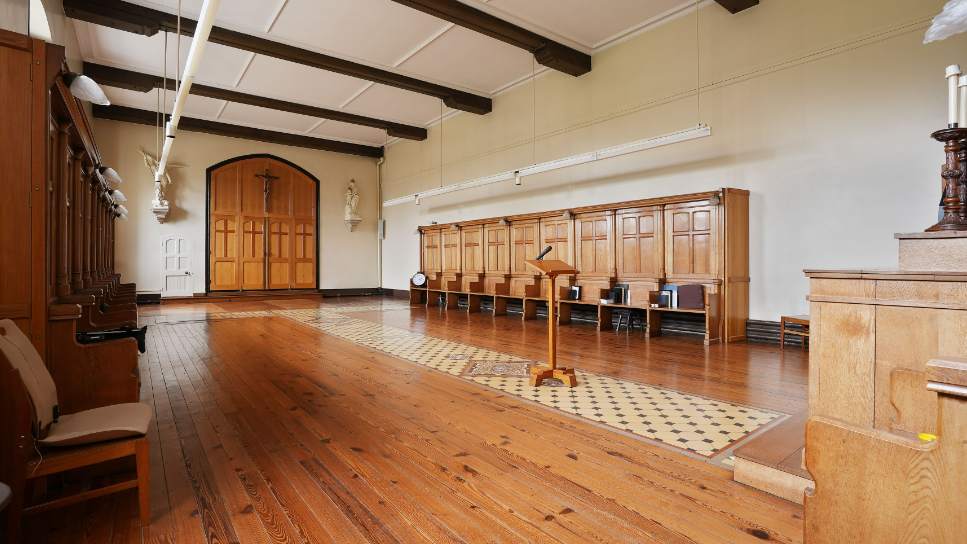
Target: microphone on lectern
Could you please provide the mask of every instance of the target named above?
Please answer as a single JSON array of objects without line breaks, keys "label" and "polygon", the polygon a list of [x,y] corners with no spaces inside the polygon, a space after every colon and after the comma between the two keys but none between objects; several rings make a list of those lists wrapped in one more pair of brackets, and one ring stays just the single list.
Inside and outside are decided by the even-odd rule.
[{"label": "microphone on lectern", "polygon": [[540,253],[535,259],[536,260],[542,260],[544,256],[548,253],[553,250],[552,246],[548,246],[545,250]]}]

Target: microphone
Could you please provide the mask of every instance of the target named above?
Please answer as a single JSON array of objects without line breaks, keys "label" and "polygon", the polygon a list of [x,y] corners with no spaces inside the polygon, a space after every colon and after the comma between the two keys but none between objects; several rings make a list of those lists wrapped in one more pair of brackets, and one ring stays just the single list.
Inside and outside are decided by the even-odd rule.
[{"label": "microphone", "polygon": [[548,246],[545,250],[540,253],[535,259],[536,260],[542,260],[544,256],[548,253],[553,250],[552,246]]}]

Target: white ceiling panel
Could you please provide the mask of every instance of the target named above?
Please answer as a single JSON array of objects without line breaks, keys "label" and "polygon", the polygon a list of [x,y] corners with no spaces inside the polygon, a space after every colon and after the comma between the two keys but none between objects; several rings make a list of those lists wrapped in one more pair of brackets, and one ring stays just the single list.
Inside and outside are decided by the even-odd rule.
[{"label": "white ceiling panel", "polygon": [[218,121],[292,132],[306,133],[317,123],[319,119],[293,113],[274,110],[236,103],[229,103],[219,117]]},{"label": "white ceiling panel", "polygon": [[[347,105],[344,110],[377,118],[411,124],[426,125],[439,117],[441,100],[437,98],[429,96],[379,84],[374,84]],[[444,113],[449,112],[449,108],[444,107]]]},{"label": "white ceiling panel", "polygon": [[[134,91],[109,87],[104,87],[105,93],[112,104],[136,108],[153,112],[157,110],[158,96],[155,92],[142,93]],[[184,116],[208,119],[214,119],[221,107],[224,101],[191,95],[185,105]],[[165,111],[171,113],[174,103],[175,93],[168,91]]]},{"label": "white ceiling panel", "polygon": [[524,50],[464,28],[455,26],[437,38],[399,66],[410,73],[428,78],[447,82],[459,86],[472,89],[482,94],[487,94],[520,78],[531,74],[533,69],[533,55]]},{"label": "white ceiling panel", "polygon": [[380,129],[350,124],[331,120],[327,120],[310,132],[310,135],[347,141],[376,145],[383,145],[386,141],[386,132]]},{"label": "white ceiling panel", "polygon": [[241,92],[332,109],[336,109],[366,85],[366,81],[294,63],[263,56],[256,55],[237,88]]},{"label": "white ceiling panel", "polygon": [[272,29],[271,34],[291,42],[303,43],[313,49],[329,51],[363,60],[368,63],[386,66],[392,66],[446,26],[446,22],[388,0],[289,0]]},{"label": "white ceiling panel", "polygon": [[[82,51],[85,60],[161,75],[164,69],[165,38],[163,33],[148,37],[111,28],[77,21],[76,26],[78,32],[88,32],[90,51]],[[211,43],[206,47],[196,78],[199,83],[223,86],[232,86],[248,60],[250,53],[236,49]],[[176,44],[173,33],[168,37],[168,77],[173,79],[176,68]],[[188,37],[182,37],[180,54],[182,59],[181,66],[185,67],[192,39]]]},{"label": "white ceiling panel", "polygon": [[516,19],[531,23],[531,30],[535,27],[546,29],[579,43],[589,49],[598,43],[680,6],[694,3],[681,0],[492,0],[485,2],[478,0],[460,0],[477,8],[482,5],[510,15]]},{"label": "white ceiling panel", "polygon": [[[216,24],[237,27],[242,27],[264,32],[280,6],[286,0],[225,0],[220,3],[216,17]],[[178,0],[158,0],[154,1],[138,0],[124,0],[136,4],[170,13],[177,13],[178,5]],[[204,0],[181,0],[182,17],[197,20]]]}]

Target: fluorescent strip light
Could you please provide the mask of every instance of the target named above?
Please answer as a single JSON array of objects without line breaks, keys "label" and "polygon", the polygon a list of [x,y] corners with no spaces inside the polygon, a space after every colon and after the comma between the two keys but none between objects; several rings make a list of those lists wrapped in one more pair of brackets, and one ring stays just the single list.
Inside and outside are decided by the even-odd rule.
[{"label": "fluorescent strip light", "polygon": [[469,181],[445,186],[411,195],[383,201],[383,208],[415,200],[419,197],[429,197],[513,179],[519,176],[527,176],[595,161],[699,138],[711,135],[711,128],[706,125],[700,125],[692,128],[597,151],[573,156],[519,169]]},{"label": "fluorescent strip light", "polygon": [[710,128],[706,125],[697,127],[683,131],[664,135],[601,150],[595,153],[597,160],[604,159],[639,151],[663,146],[693,139],[710,136],[711,132]]}]

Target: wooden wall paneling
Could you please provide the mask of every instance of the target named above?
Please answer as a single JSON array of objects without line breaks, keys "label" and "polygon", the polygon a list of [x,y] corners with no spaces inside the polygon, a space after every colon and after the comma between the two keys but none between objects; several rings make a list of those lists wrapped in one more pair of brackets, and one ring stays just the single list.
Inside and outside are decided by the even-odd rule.
[{"label": "wooden wall paneling", "polygon": [[316,261],[317,251],[316,224],[314,219],[297,218],[293,220],[293,266],[294,270],[292,288],[313,288],[316,284]]},{"label": "wooden wall paneling", "polygon": [[459,229],[447,229],[442,231],[443,263],[443,271],[446,273],[461,273],[461,249],[460,234],[461,230]]},{"label": "wooden wall paneling", "polygon": [[94,181],[88,173],[84,173],[83,194],[82,193],[83,204],[82,225],[83,229],[82,242],[82,268],[83,272],[82,279],[84,287],[90,287],[93,283],[93,279],[91,271],[92,267],[92,260],[91,258],[92,246],[91,242],[94,235],[93,215],[94,197],[93,185]]},{"label": "wooden wall paneling", "polygon": [[724,248],[724,280],[723,285],[725,300],[725,337],[728,342],[746,340],[746,324],[748,319],[750,271],[749,262],[749,191],[727,188],[723,190],[725,224],[722,234],[724,238],[721,243]]},{"label": "wooden wall paneling", "polygon": [[[293,215],[292,198],[293,174],[291,169],[280,163],[270,160],[265,160],[265,164],[270,176],[275,176],[276,179],[268,179],[268,186],[267,203],[266,216],[288,217]],[[255,178],[261,181],[261,178]]]},{"label": "wooden wall paneling", "polygon": [[667,278],[693,281],[719,278],[718,261],[718,248],[716,232],[718,206],[711,206],[708,201],[668,204],[665,208],[665,273]]},{"label": "wooden wall paneling", "polygon": [[[890,331],[890,334],[879,334],[875,336],[874,416],[873,427],[882,430],[889,430],[894,419],[899,415],[891,402],[891,372],[898,368],[907,368],[915,370],[922,370],[930,359],[938,355],[938,323],[939,311],[931,308],[921,308],[882,306],[875,306],[875,330]],[[937,287],[933,282],[905,282],[922,284],[923,287]]]},{"label": "wooden wall paneling", "polygon": [[506,294],[505,290],[509,290],[510,276],[510,229],[509,225],[489,224],[484,226],[484,234],[485,248],[484,255],[486,276],[484,288],[486,293],[493,293]]},{"label": "wooden wall paneling", "polygon": [[240,249],[239,254],[241,285],[241,290],[261,290],[266,288],[265,267],[265,218],[261,216],[242,215],[240,223]]},{"label": "wooden wall paneling", "polygon": [[615,282],[614,271],[615,264],[614,225],[614,215],[612,211],[604,211],[577,215],[572,218],[574,237],[574,257],[573,266],[580,270],[580,274],[572,278],[572,283],[581,286],[582,300],[589,302],[597,302],[600,298],[600,290],[613,288]]},{"label": "wooden wall paneling", "polygon": [[536,257],[540,252],[539,245],[541,241],[540,225],[538,219],[517,221],[511,223],[512,242],[511,251],[511,285],[508,293],[515,296],[539,296],[540,284],[540,277],[527,267],[525,261]]},{"label": "wooden wall paneling", "polygon": [[50,300],[51,268],[51,250],[48,226],[50,222],[50,177],[48,166],[50,162],[50,137],[46,77],[47,52],[45,42],[38,39],[31,39],[32,56],[30,84],[30,100],[31,178],[27,181],[31,208],[30,241],[31,252],[30,291],[31,317],[30,336],[31,342],[43,360],[47,361],[47,340],[46,307]]},{"label": "wooden wall paneling", "polygon": [[[811,335],[810,357],[825,361],[821,368],[816,368],[818,387],[813,391],[813,364],[810,369],[810,416],[820,414],[872,427],[874,420],[876,307],[871,305],[819,303],[820,311],[811,317],[810,329]],[[815,408],[813,403],[815,393]]]},{"label": "wooden wall paneling", "polygon": [[236,163],[217,170],[211,174],[210,191],[210,214],[215,215],[227,214],[236,215],[241,212],[238,206],[240,198],[240,165]]},{"label": "wooden wall paneling", "polygon": [[443,269],[442,265],[443,261],[442,257],[443,253],[442,240],[442,235],[440,229],[428,229],[423,232],[423,251],[424,273],[428,275],[441,273]]},{"label": "wooden wall paneling", "polygon": [[[461,291],[468,292],[484,292],[483,276],[485,272],[484,251],[484,237],[483,226],[475,226],[461,229],[462,265],[462,280]],[[479,311],[479,296],[478,298],[477,311]],[[472,303],[469,308],[474,311]]]},{"label": "wooden wall paneling", "polygon": [[[8,266],[12,263],[31,263],[32,245],[31,233],[32,221],[32,207],[36,199],[32,193],[32,171],[31,138],[26,136],[31,134],[33,89],[31,83],[32,44],[26,37],[4,31],[0,45],[0,80],[4,85],[0,102],[0,165],[0,184],[3,188],[3,197],[0,201],[0,215],[6,228],[0,229],[0,261]],[[24,274],[2,273],[0,277],[0,307],[29,307],[36,297],[32,296],[30,273]],[[15,321],[36,343],[33,320],[28,316],[20,316]]]},{"label": "wooden wall paneling", "polygon": [[316,183],[304,175],[290,169],[291,178],[292,208],[292,215],[296,217],[306,218],[314,220],[316,216]]},{"label": "wooden wall paneling", "polygon": [[615,263],[617,282],[629,284],[630,296],[633,304],[645,304],[649,299],[649,293],[658,289],[664,278],[663,206],[662,205],[620,209],[616,211],[614,222],[615,228]]},{"label": "wooden wall paneling", "polygon": [[889,402],[895,410],[897,415],[892,419],[888,430],[892,432],[897,430],[917,434],[921,433],[940,434],[937,428],[938,404],[937,392],[927,390],[928,381],[924,371],[907,368],[895,368],[890,372],[889,395]]},{"label": "wooden wall paneling", "polygon": [[[574,266],[577,245],[575,241],[575,224],[573,216],[567,219],[560,217],[548,217],[540,219],[539,226],[540,242],[537,247],[538,254],[549,246],[553,248],[543,259],[557,259]],[[540,286],[540,297],[548,298],[549,279],[542,275],[539,280]],[[575,276],[560,277],[556,283],[560,286],[572,286],[575,281]]]}]

